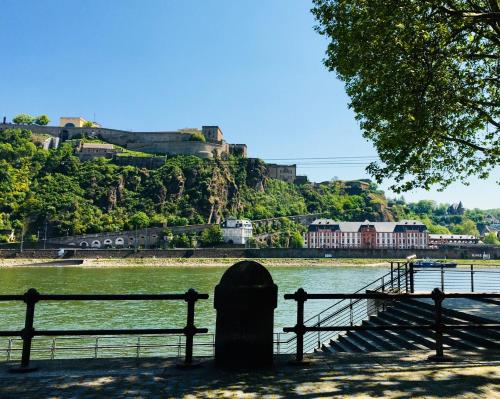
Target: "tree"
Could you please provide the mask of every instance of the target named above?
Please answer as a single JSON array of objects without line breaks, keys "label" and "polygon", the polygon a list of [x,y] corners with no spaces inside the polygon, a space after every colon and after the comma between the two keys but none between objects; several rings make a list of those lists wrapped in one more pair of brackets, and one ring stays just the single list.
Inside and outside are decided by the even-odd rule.
[{"label": "tree", "polygon": [[38,125],[48,125],[49,122],[50,124],[50,120],[46,114],[38,116],[35,120],[34,118],[34,123]]},{"label": "tree", "polygon": [[299,232],[295,231],[296,232],[292,232],[290,238],[289,243],[289,247],[292,248],[302,248],[304,245],[304,241],[302,236]]},{"label": "tree", "polygon": [[24,124],[28,125],[33,123],[35,119],[35,118],[28,114],[18,114],[13,118],[13,122],[16,124]]},{"label": "tree", "polygon": [[452,229],[455,234],[472,235],[476,236],[477,237],[479,236],[479,232],[476,225],[472,220],[468,219],[464,219],[460,224],[452,226]]},{"label": "tree", "polygon": [[466,182],[470,175],[485,179],[494,167],[500,163],[500,92],[499,88],[500,26],[500,12],[497,0],[437,0],[424,2],[420,0],[373,0],[369,1],[345,0],[314,0],[313,13],[318,23],[316,30],[329,39],[325,61],[326,67],[345,82],[346,90],[365,137],[373,142],[382,162],[370,164],[367,169],[379,183],[384,179],[393,179],[392,189],[397,192],[410,190],[417,187],[428,188],[436,183],[442,189],[455,180]]},{"label": "tree", "polygon": [[223,242],[223,238],[222,231],[219,225],[211,225],[211,226],[203,231],[201,235],[201,242],[204,247],[207,247],[214,246]]},{"label": "tree", "polygon": [[135,229],[139,229],[143,228],[148,227],[150,223],[150,219],[146,213],[142,211],[138,211],[140,212],[136,212],[130,219],[130,222]]},{"label": "tree", "polygon": [[495,245],[500,245],[500,241],[497,236],[496,232],[489,232],[491,233],[486,234],[483,240],[484,244]]},{"label": "tree", "polygon": [[93,123],[90,121],[86,121],[83,123],[83,127],[88,127],[86,128],[90,127],[93,127]]}]

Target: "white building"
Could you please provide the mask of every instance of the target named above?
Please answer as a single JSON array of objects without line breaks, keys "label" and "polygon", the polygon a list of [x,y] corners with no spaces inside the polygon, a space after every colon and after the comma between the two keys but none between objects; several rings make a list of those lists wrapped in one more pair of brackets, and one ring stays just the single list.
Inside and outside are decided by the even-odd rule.
[{"label": "white building", "polygon": [[253,229],[251,221],[242,219],[229,218],[223,222],[221,226],[224,242],[234,244],[246,244],[248,239],[253,236]]},{"label": "white building", "polygon": [[308,231],[305,235],[305,243],[307,248],[395,248],[399,249],[422,248],[427,248],[429,243],[428,234],[426,227],[422,222],[413,220],[406,220],[399,222],[340,222],[329,219],[316,219],[309,227]]}]

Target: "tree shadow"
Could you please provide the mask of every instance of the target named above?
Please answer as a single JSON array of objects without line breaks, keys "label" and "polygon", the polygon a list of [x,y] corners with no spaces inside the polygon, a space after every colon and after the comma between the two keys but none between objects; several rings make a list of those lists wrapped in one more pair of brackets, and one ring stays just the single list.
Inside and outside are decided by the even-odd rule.
[{"label": "tree shadow", "polygon": [[157,358],[145,359],[104,359],[49,361],[39,361],[40,371],[30,374],[8,374],[3,366],[0,372],[0,399],[33,398],[72,398],[77,397],[94,398],[118,397],[149,398],[163,397],[182,398],[229,397],[259,398],[264,397],[291,398],[345,397],[442,398],[468,396],[473,397],[499,397],[500,372],[498,352],[490,351],[476,356],[460,355],[449,363],[438,364],[427,361],[424,357],[401,359],[394,356],[384,355],[315,356],[310,358],[310,362],[299,366],[290,364],[288,357],[280,357],[274,367],[257,371],[217,369],[211,360],[205,360],[200,367],[191,369],[178,369],[173,360]]}]

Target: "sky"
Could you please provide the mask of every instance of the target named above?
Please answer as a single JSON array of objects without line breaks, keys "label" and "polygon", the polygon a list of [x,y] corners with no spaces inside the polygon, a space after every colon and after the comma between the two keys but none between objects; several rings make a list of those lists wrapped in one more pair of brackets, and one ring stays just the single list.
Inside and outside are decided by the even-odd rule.
[{"label": "sky", "polygon": [[[377,156],[374,147],[364,139],[352,112],[342,83],[322,65],[327,41],[313,30],[314,21],[309,0],[183,0],[43,0],[2,0],[0,19],[0,46],[2,53],[0,65],[0,116],[9,120],[18,113],[48,114],[55,126],[60,116],[78,116],[97,121],[106,127],[139,131],[168,130],[219,124],[228,143],[247,143],[249,156],[277,162],[298,163],[298,174],[307,174],[311,181],[368,178],[363,165]],[[469,187],[456,183],[443,192],[417,190],[403,195],[408,202],[425,198],[448,203],[462,201],[467,208],[500,208],[500,172],[499,168],[486,182],[472,179]],[[317,162],[300,158],[361,157],[343,163],[310,165]],[[391,198],[396,195],[387,190],[386,194]]]}]

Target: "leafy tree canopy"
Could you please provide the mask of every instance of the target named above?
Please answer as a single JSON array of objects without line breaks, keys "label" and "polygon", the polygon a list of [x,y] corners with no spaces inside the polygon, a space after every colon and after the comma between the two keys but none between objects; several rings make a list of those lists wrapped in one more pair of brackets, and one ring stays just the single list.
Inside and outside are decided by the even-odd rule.
[{"label": "leafy tree canopy", "polygon": [[13,122],[16,124],[24,124],[28,125],[34,123],[35,119],[35,118],[30,115],[26,114],[18,114],[13,118]]},{"label": "leafy tree canopy", "polygon": [[49,122],[50,124],[50,120],[47,115],[43,114],[45,115],[41,115],[35,118],[34,123],[38,125],[48,125]]},{"label": "leafy tree canopy", "polygon": [[498,0],[435,0],[431,1],[411,0],[314,0],[313,13],[318,23],[316,30],[328,38],[329,42],[324,62],[328,69],[335,72],[345,83],[347,93],[365,136],[374,143],[382,163],[369,164],[368,170],[379,182],[388,178],[394,182],[391,188],[395,191],[406,191],[416,187],[429,188],[432,184],[444,188],[456,179],[465,182],[471,176],[486,178],[494,167],[500,164],[500,92],[499,88],[500,26],[500,11]]}]

